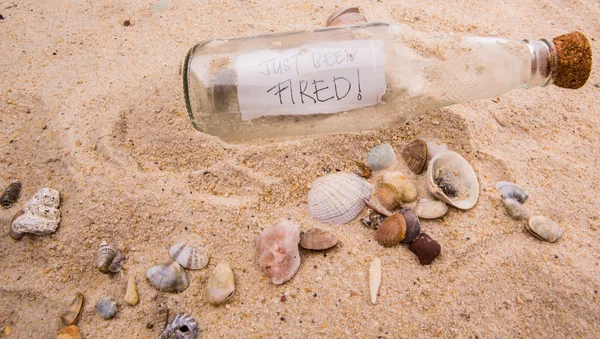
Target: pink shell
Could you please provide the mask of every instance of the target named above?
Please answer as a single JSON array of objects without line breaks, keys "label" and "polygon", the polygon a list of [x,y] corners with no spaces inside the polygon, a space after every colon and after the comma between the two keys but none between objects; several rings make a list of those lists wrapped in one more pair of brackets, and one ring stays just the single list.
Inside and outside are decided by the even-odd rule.
[{"label": "pink shell", "polygon": [[300,241],[300,231],[299,227],[286,220],[282,220],[274,226],[266,229],[258,236],[256,240],[259,256],[258,263],[263,273],[270,278],[274,284],[282,284],[292,278],[300,266],[300,258],[298,244]]}]

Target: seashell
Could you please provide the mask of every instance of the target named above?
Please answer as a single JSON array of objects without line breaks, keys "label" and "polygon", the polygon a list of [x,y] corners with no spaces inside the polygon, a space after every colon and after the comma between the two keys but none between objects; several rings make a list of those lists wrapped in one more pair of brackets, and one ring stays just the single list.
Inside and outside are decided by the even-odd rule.
[{"label": "seashell", "polygon": [[425,233],[421,233],[414,241],[409,244],[409,248],[412,252],[416,254],[418,258],[421,265],[428,265],[439,255],[441,251],[441,247],[438,242],[433,239]]},{"label": "seashell", "polygon": [[430,162],[426,180],[428,190],[434,197],[460,209],[470,209],[476,204],[479,194],[479,186],[476,174],[471,166],[462,156],[455,152],[449,151],[437,154]]},{"label": "seashell", "polygon": [[282,220],[275,225],[264,230],[256,239],[259,257],[258,262],[260,268],[265,275],[272,279],[273,284],[282,284],[292,278],[300,266],[300,258],[298,244],[300,241],[300,234],[299,227],[286,220]]},{"label": "seashell", "polygon": [[10,235],[15,239],[20,239],[24,233],[30,233],[38,235],[46,235],[55,232],[60,222],[60,212],[58,208],[60,201],[59,191],[49,188],[41,188],[27,203],[23,209],[23,213],[19,215],[15,215],[11,224],[11,228]]},{"label": "seashell", "polygon": [[400,207],[402,202],[402,198],[395,187],[388,183],[379,183],[376,187],[375,192],[375,196],[381,204],[385,208],[390,211],[394,211]]},{"label": "seashell", "polygon": [[352,220],[358,216],[365,206],[364,199],[370,198],[372,189],[372,185],[367,181],[353,174],[341,172],[321,177],[314,181],[308,195],[308,204],[309,212],[313,218],[320,222],[327,223],[343,224]]},{"label": "seashell", "polygon": [[190,285],[186,274],[181,265],[174,261],[153,266],[146,271],[146,278],[152,286],[159,290],[169,292],[182,292]]},{"label": "seashell", "polygon": [[513,183],[504,181],[501,181],[496,184],[496,189],[501,192],[502,199],[510,198],[515,200],[522,204],[526,201],[530,194],[525,189],[518,185]]},{"label": "seashell", "polygon": [[541,216],[534,216],[529,219],[528,223],[525,228],[536,237],[541,240],[544,240],[552,243],[557,241],[561,238],[565,231],[559,227],[555,222],[548,218]]},{"label": "seashell", "polygon": [[376,241],[380,244],[385,247],[389,247],[397,244],[404,239],[407,231],[406,227],[406,223],[403,216],[400,214],[393,214],[385,219],[381,224],[377,230],[375,236]]},{"label": "seashell", "polygon": [[502,201],[506,209],[511,216],[515,219],[526,219],[530,217],[530,214],[527,208],[518,201],[510,198],[506,198],[502,200]]},{"label": "seashell", "polygon": [[356,174],[366,179],[368,179],[370,178],[372,174],[372,170],[369,166],[362,163],[363,162],[355,161],[355,163],[358,168],[359,172],[356,172]]},{"label": "seashell", "polygon": [[10,208],[18,199],[20,195],[21,189],[21,183],[17,181],[10,183],[9,185],[4,191],[2,195],[0,197],[0,205],[6,208]]},{"label": "seashell", "polygon": [[114,246],[102,241],[99,248],[98,253],[97,266],[100,272],[107,274],[110,273],[116,273],[120,271],[123,259],[122,255]]},{"label": "seashell", "polygon": [[62,329],[57,333],[56,339],[81,339],[81,336],[76,325],[69,325]]},{"label": "seashell", "polygon": [[427,160],[429,161],[435,156],[440,153],[448,151],[448,149],[447,145],[439,142],[435,140],[427,139],[423,139],[425,142],[427,146]]},{"label": "seashell", "polygon": [[366,18],[362,15],[357,7],[347,8],[341,9],[335,12],[329,16],[326,22],[326,27],[329,27],[345,25],[356,25],[360,24],[367,23]]},{"label": "seashell", "polygon": [[368,216],[363,218],[361,218],[361,222],[367,227],[370,228],[377,229],[384,220],[387,217],[374,211],[370,211]]},{"label": "seashell", "polygon": [[160,334],[158,339],[197,339],[199,330],[197,322],[189,315],[181,313],[183,314],[177,314],[173,319],[164,329]]},{"label": "seashell", "polygon": [[134,274],[130,274],[128,278],[126,293],[125,292],[124,300],[128,305],[134,306],[138,304],[139,300],[139,298],[136,283],[136,278]]},{"label": "seashell", "polygon": [[403,208],[400,212],[404,218],[406,226],[406,233],[404,239],[400,242],[407,243],[411,242],[418,237],[421,231],[420,222],[418,217],[412,209],[408,208]]},{"label": "seashell", "polygon": [[222,262],[216,265],[216,266],[208,278],[206,294],[206,298],[209,303],[213,305],[218,305],[226,301],[234,293],[235,289],[234,274],[229,264],[224,262]]},{"label": "seashell", "polygon": [[427,156],[428,150],[427,145],[424,140],[420,139],[415,139],[405,146],[402,151],[401,154],[407,166],[412,171],[416,174],[420,174],[424,170],[426,166],[428,157]]},{"label": "seashell", "polygon": [[62,321],[64,325],[70,325],[75,323],[79,317],[81,313],[84,300],[84,296],[81,292],[77,292],[60,316]]},{"label": "seashell", "polygon": [[193,270],[201,269],[207,265],[209,260],[206,254],[202,251],[190,245],[189,245],[188,241],[183,240],[170,247],[169,253],[170,257],[181,265],[185,268]]},{"label": "seashell", "polygon": [[396,156],[391,144],[384,143],[373,147],[369,150],[367,157],[367,163],[372,170],[376,171],[385,169],[392,165],[392,163],[396,160]]},{"label": "seashell", "polygon": [[444,202],[437,200],[433,200],[426,198],[421,198],[417,204],[415,211],[418,217],[425,219],[433,219],[441,217],[448,212],[448,208]]},{"label": "seashell", "polygon": [[309,250],[325,250],[330,248],[334,246],[338,243],[338,238],[332,233],[322,229],[316,228],[312,228],[307,231],[301,233],[300,237],[301,239],[299,245],[303,248]]},{"label": "seashell", "polygon": [[388,172],[384,174],[383,178],[383,182],[389,183],[395,187],[397,191],[400,195],[403,202],[410,202],[414,201],[417,197],[417,189],[413,182],[406,178],[400,171],[396,171],[394,172]]},{"label": "seashell", "polygon": [[376,302],[378,291],[381,281],[381,274],[382,276],[381,267],[381,262],[380,258],[375,258],[371,263],[369,269],[369,287],[371,300],[372,304],[376,304]]},{"label": "seashell", "polygon": [[117,303],[114,299],[107,297],[103,297],[97,302],[96,307],[96,309],[99,314],[105,319],[109,319],[113,318],[116,314],[118,310]]},{"label": "seashell", "polygon": [[150,320],[146,323],[146,328],[151,329],[155,327],[156,326],[161,329],[165,328],[167,324],[169,316],[169,309],[165,304],[161,303],[159,303],[157,309],[157,314],[152,316]]}]

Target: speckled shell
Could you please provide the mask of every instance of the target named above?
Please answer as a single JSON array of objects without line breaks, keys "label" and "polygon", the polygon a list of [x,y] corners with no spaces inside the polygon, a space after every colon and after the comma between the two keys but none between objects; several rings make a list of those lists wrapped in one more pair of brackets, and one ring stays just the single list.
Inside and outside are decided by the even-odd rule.
[{"label": "speckled shell", "polygon": [[378,243],[385,247],[389,247],[397,244],[405,238],[407,229],[406,228],[406,223],[403,216],[400,214],[393,214],[384,220],[376,231],[375,238]]},{"label": "speckled shell", "polygon": [[315,219],[324,223],[343,224],[352,220],[358,216],[365,206],[364,199],[370,198],[372,189],[372,185],[367,181],[353,174],[341,172],[321,177],[314,181],[308,195],[308,207],[310,215]]},{"label": "speckled shell", "polygon": [[345,25],[356,25],[368,22],[367,21],[366,18],[360,14],[358,7],[347,8],[341,9],[337,11],[330,15],[326,21],[326,27],[338,26]]},{"label": "speckled shell", "polygon": [[400,207],[402,202],[402,197],[394,186],[388,183],[380,183],[376,186],[374,195],[381,204],[385,208],[390,211],[394,211]]},{"label": "speckled shell", "polygon": [[121,266],[123,257],[122,255],[114,246],[103,241],[100,245],[98,252],[97,259],[97,266],[100,272],[107,274],[110,273],[116,273],[120,271]]},{"label": "speckled shell", "polygon": [[420,222],[418,217],[412,209],[408,208],[403,208],[400,212],[404,218],[406,225],[406,233],[404,239],[400,241],[404,243],[409,243],[418,237],[421,232]]},{"label": "speckled shell", "polygon": [[191,246],[188,242],[184,240],[177,243],[170,248],[169,253],[170,257],[184,267],[184,268],[194,270],[200,269],[206,266],[209,260],[207,256],[203,251]]},{"label": "speckled shell", "polygon": [[564,234],[564,230],[559,227],[555,222],[548,218],[541,216],[534,216],[529,219],[528,223],[525,228],[536,237],[541,240],[544,240],[550,242],[555,242],[559,240],[562,236]]},{"label": "speckled shell", "polygon": [[509,182],[501,181],[496,184],[496,189],[500,191],[502,199],[510,198],[515,200],[521,203],[525,202],[529,196],[529,193],[522,187],[516,184]]},{"label": "speckled shell", "polygon": [[[479,194],[479,186],[476,174],[470,164],[458,153],[451,151],[447,151],[438,154],[431,160],[428,169],[426,182],[428,190],[434,197],[460,209],[466,210],[472,208],[477,202]],[[440,169],[445,167],[449,168],[458,173],[458,180],[466,191],[466,198],[462,199],[458,197],[453,197],[447,196],[441,188],[436,184],[435,175]],[[461,195],[459,191],[459,196]]]},{"label": "speckled shell", "polygon": [[530,217],[530,214],[527,208],[518,201],[510,198],[504,198],[506,199],[502,199],[503,204],[509,214],[510,215],[515,219],[526,219]]},{"label": "speckled shell", "polygon": [[297,271],[300,265],[300,256],[298,246],[300,239],[300,231],[298,226],[286,220],[282,220],[275,225],[264,230],[256,239],[256,243],[259,257],[258,260],[259,267],[264,274],[271,279],[274,284],[282,284],[292,278]]},{"label": "speckled shell", "polygon": [[30,233],[38,235],[46,235],[55,232],[60,222],[60,212],[58,208],[60,203],[60,196],[58,191],[51,188],[41,188],[27,203],[23,209],[23,214],[15,218],[11,224],[11,234],[18,235],[25,233]]},{"label": "speckled shell", "polygon": [[235,289],[234,274],[229,264],[224,262],[222,262],[216,265],[216,266],[208,278],[206,294],[206,300],[213,305],[218,305],[226,301],[234,293]]},{"label": "speckled shell", "polygon": [[113,318],[116,314],[118,310],[117,302],[113,299],[108,297],[103,297],[97,302],[96,307],[96,309],[99,314],[105,319],[109,319]]},{"label": "speckled shell", "polygon": [[188,277],[181,265],[174,261],[171,262],[153,266],[146,271],[146,277],[151,285],[159,290],[169,292],[183,292],[189,285]]},{"label": "speckled shell", "polygon": [[448,208],[444,202],[437,200],[433,200],[426,198],[421,198],[417,204],[415,211],[418,217],[425,219],[435,219],[443,216],[448,212]]},{"label": "speckled shell", "polygon": [[373,147],[369,150],[367,157],[367,163],[372,170],[376,171],[385,169],[392,165],[396,158],[395,152],[390,144],[384,143]]},{"label": "speckled shell", "polygon": [[71,301],[66,307],[60,316],[63,323],[66,326],[70,325],[76,322],[81,312],[84,300],[84,296],[81,292],[77,292]]},{"label": "speckled shell", "polygon": [[424,140],[420,139],[415,139],[404,147],[402,150],[401,155],[409,169],[415,173],[415,174],[419,174],[425,169],[427,161],[427,146]]},{"label": "speckled shell", "polygon": [[21,183],[17,181],[10,183],[9,185],[4,191],[2,195],[0,197],[0,205],[6,208],[10,208],[12,204],[14,204],[18,199],[20,195],[21,189]]},{"label": "speckled shell", "polygon": [[330,248],[336,245],[339,239],[332,233],[322,229],[316,228],[312,228],[307,231],[302,233],[301,234],[301,240],[299,244],[302,248],[310,250],[325,250]]},{"label": "speckled shell", "polygon": [[173,319],[164,329],[159,336],[158,339],[197,339],[198,337],[199,328],[197,323],[194,318],[189,315],[181,313],[176,315]]}]

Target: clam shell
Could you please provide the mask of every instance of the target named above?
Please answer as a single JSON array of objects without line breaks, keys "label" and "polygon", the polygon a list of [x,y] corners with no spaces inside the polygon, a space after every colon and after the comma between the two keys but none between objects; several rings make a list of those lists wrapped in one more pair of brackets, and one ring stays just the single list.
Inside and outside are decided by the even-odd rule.
[{"label": "clam shell", "polygon": [[336,245],[339,239],[332,233],[322,229],[316,228],[312,228],[307,231],[302,233],[301,234],[301,239],[299,244],[302,248],[310,250],[325,250],[330,248]]},{"label": "clam shell", "polygon": [[118,310],[117,302],[113,299],[108,297],[103,297],[97,302],[96,307],[96,309],[99,314],[105,319],[109,319],[113,318],[116,314]]},{"label": "clam shell", "polygon": [[164,329],[159,336],[158,339],[197,339],[198,337],[199,328],[197,323],[194,318],[189,315],[181,313],[176,315],[173,319]]},{"label": "clam shell", "polygon": [[18,199],[20,195],[21,189],[21,183],[17,181],[10,183],[9,185],[4,191],[2,195],[0,197],[0,205],[6,208],[10,208],[12,204],[14,204]]},{"label": "clam shell", "polygon": [[256,239],[256,243],[259,256],[258,260],[259,266],[262,272],[271,279],[274,284],[282,284],[292,278],[297,271],[300,265],[300,256],[298,246],[300,239],[300,231],[298,226],[286,220],[282,220],[275,225],[264,230]]},{"label": "clam shell", "polygon": [[153,266],[146,271],[146,277],[151,285],[159,290],[169,292],[182,292],[190,285],[186,274],[181,265],[174,261],[171,262]]},{"label": "clam shell", "polygon": [[385,247],[389,247],[397,244],[405,238],[407,229],[406,228],[406,223],[403,216],[400,214],[393,214],[384,220],[376,231],[375,238],[378,243]]},{"label": "clam shell", "polygon": [[84,296],[81,292],[77,292],[60,316],[63,324],[67,326],[75,323],[80,315],[82,308],[84,300]]},{"label": "clam shell", "polygon": [[421,231],[420,222],[418,217],[412,209],[408,208],[403,208],[400,212],[404,218],[406,225],[406,233],[404,239],[400,242],[407,243],[411,242],[418,237]]},{"label": "clam shell", "polygon": [[395,171],[393,172],[386,172],[383,177],[383,182],[388,183],[394,186],[401,197],[402,202],[410,202],[414,201],[417,197],[417,189],[413,182],[407,178],[399,171]]},{"label": "clam shell", "polygon": [[534,216],[529,219],[528,223],[525,228],[536,237],[541,240],[544,240],[550,242],[555,242],[561,238],[565,231],[559,227],[555,222],[548,218],[541,216]]},{"label": "clam shell", "polygon": [[502,200],[502,201],[508,213],[515,219],[526,219],[530,217],[530,214],[527,208],[518,201],[510,198],[506,198]]},{"label": "clam shell", "polygon": [[444,202],[437,200],[433,200],[426,198],[421,198],[417,204],[415,211],[418,217],[425,219],[435,219],[443,216],[448,212],[448,208]]},{"label": "clam shell", "polygon": [[310,215],[315,219],[324,223],[344,224],[352,220],[358,216],[365,206],[364,199],[370,198],[372,186],[369,182],[353,174],[341,172],[318,178],[314,181],[308,195],[308,207]]},{"label": "clam shell", "polygon": [[208,264],[208,258],[206,254],[202,251],[192,246],[187,241],[183,240],[170,247],[169,253],[170,257],[184,267],[184,268],[194,270],[200,269],[204,267]]},{"label": "clam shell", "polygon": [[390,144],[384,143],[371,148],[367,157],[367,163],[372,170],[376,171],[385,169],[392,165],[396,158],[395,152]]},{"label": "clam shell", "polygon": [[100,272],[107,274],[110,273],[115,273],[120,271],[121,266],[123,258],[122,255],[114,246],[103,241],[100,245],[98,252],[97,259],[97,266]]},{"label": "clam shell", "polygon": [[[462,156],[455,152],[449,151],[437,154],[430,162],[427,175],[427,187],[429,191],[434,197],[460,209],[470,209],[476,204],[479,194],[479,186],[476,174],[471,166]],[[454,177],[456,180],[456,192],[455,196],[449,196],[444,191],[449,192],[450,189],[442,189],[438,184],[438,182],[444,185],[452,186]],[[439,180],[440,176],[448,173],[453,173],[453,178],[444,177],[444,180]]]},{"label": "clam shell", "polygon": [[375,196],[380,203],[384,207],[389,211],[393,211],[397,209],[401,206],[402,201],[402,197],[394,186],[388,183],[379,183],[376,187],[375,192]]},{"label": "clam shell", "polygon": [[224,262],[222,262],[216,265],[216,266],[208,278],[206,294],[206,298],[209,303],[213,305],[218,305],[226,301],[234,293],[235,289],[234,274],[229,264]]},{"label": "clam shell", "polygon": [[372,304],[376,304],[377,295],[381,281],[382,272],[381,271],[381,262],[380,258],[375,258],[371,263],[369,267],[369,286],[371,301]]},{"label": "clam shell", "polygon": [[409,168],[412,171],[416,174],[419,174],[425,169],[428,157],[427,156],[427,145],[424,140],[420,139],[415,139],[408,144],[404,147],[401,153],[402,157]]},{"label": "clam shell", "polygon": [[409,244],[409,248],[412,252],[416,254],[421,265],[429,265],[434,259],[438,257],[441,252],[441,247],[439,243],[433,239],[426,233],[421,233],[414,241]]},{"label": "clam shell", "polygon": [[341,9],[331,14],[326,21],[326,27],[329,27],[345,25],[353,25],[362,24],[367,22],[366,18],[362,15],[357,7],[347,8]]},{"label": "clam shell", "polygon": [[496,189],[501,192],[502,199],[510,198],[515,200],[521,203],[525,202],[529,196],[529,193],[525,189],[518,185],[513,183],[504,181],[501,181],[496,184]]}]

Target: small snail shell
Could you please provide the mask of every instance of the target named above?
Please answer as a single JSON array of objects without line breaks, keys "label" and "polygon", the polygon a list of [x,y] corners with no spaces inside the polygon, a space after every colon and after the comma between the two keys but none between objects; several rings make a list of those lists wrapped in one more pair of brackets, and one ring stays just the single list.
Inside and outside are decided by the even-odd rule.
[{"label": "small snail shell", "polygon": [[122,255],[114,246],[103,241],[100,245],[98,252],[98,259],[97,266],[100,271],[101,272],[106,274],[119,272],[120,270],[123,258]]}]

